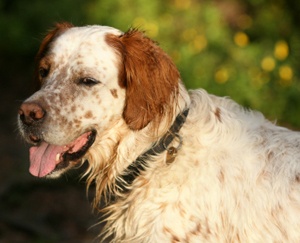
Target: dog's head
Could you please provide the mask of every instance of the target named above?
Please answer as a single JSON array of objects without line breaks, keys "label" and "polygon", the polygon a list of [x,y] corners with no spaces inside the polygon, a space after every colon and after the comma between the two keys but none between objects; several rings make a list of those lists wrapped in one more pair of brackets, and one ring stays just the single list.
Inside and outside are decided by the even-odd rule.
[{"label": "dog's head", "polygon": [[95,141],[96,136],[100,136],[101,132],[111,128],[116,122],[123,120],[129,129],[139,131],[151,123],[159,122],[166,112],[170,112],[173,108],[171,104],[178,92],[179,73],[169,57],[151,40],[138,30],[131,30],[125,33],[110,27],[98,26],[75,27],[67,23],[56,24],[56,29],[49,32],[44,39],[37,54],[36,60],[35,79],[40,89],[26,100],[20,107],[18,121],[21,133],[26,140],[34,145],[30,150],[30,171],[33,175],[41,177],[48,176],[54,177],[77,164],[76,162],[81,161]]}]

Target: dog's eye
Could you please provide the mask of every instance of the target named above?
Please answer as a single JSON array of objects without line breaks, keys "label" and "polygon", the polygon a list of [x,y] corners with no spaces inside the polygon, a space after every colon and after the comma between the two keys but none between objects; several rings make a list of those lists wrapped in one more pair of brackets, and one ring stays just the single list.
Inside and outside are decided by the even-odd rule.
[{"label": "dog's eye", "polygon": [[87,77],[84,78],[82,78],[79,80],[79,84],[80,84],[88,86],[92,86],[97,84],[101,82],[93,78]]},{"label": "dog's eye", "polygon": [[49,69],[43,68],[39,68],[39,74],[41,78],[43,78],[47,77],[48,73],[49,73]]}]

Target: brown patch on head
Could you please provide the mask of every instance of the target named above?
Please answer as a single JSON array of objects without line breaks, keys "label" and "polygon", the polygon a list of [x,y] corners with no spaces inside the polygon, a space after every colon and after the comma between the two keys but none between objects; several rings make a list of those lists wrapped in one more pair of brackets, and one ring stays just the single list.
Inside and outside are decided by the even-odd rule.
[{"label": "brown patch on head", "polygon": [[219,107],[217,107],[214,114],[215,114],[216,118],[221,122],[222,122],[221,115],[221,111]]},{"label": "brown patch on head", "polygon": [[144,35],[144,33],[135,29],[133,29],[119,36],[110,34],[106,36],[106,40],[109,45],[113,47],[120,56],[119,81],[120,86],[126,88],[126,101],[123,116],[126,122],[131,129],[136,130],[143,129],[150,121],[161,118],[164,114],[172,109],[171,104],[178,92],[178,82],[180,75],[176,67],[172,61],[156,43]]},{"label": "brown patch on head", "polygon": [[295,177],[295,181],[298,183],[300,183],[300,174],[297,174]]},{"label": "brown patch on head", "polygon": [[114,98],[118,98],[118,94],[116,89],[111,89],[110,91],[112,95]]},{"label": "brown patch on head", "polygon": [[84,115],[84,117],[88,119],[88,118],[92,118],[93,116],[92,112],[91,111],[87,111]]},{"label": "brown patch on head", "polygon": [[43,72],[46,76],[47,72],[49,72],[51,67],[51,63],[47,60],[42,61],[42,60],[47,54],[50,48],[52,42],[62,33],[66,30],[72,27],[73,27],[73,25],[69,23],[65,22],[61,23],[56,24],[54,29],[50,31],[49,32],[44,38],[41,44],[35,59],[36,64],[35,71],[35,85],[36,90],[40,88],[40,84],[41,74],[43,75]]}]

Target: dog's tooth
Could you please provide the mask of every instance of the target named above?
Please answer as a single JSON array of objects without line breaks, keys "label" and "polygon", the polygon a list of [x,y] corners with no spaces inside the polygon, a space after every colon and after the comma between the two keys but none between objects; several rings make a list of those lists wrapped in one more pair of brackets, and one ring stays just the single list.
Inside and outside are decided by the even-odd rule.
[{"label": "dog's tooth", "polygon": [[60,158],[60,154],[59,152],[56,156],[56,162],[58,162]]}]

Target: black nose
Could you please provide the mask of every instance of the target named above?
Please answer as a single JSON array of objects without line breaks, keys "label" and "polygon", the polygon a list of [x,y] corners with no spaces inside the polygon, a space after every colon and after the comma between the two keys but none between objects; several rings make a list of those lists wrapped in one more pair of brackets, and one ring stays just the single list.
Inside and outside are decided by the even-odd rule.
[{"label": "black nose", "polygon": [[42,120],[45,116],[46,113],[44,109],[39,105],[35,103],[31,102],[24,102],[20,107],[18,112],[19,114],[20,119],[24,124],[28,125],[32,125],[37,122]]}]

